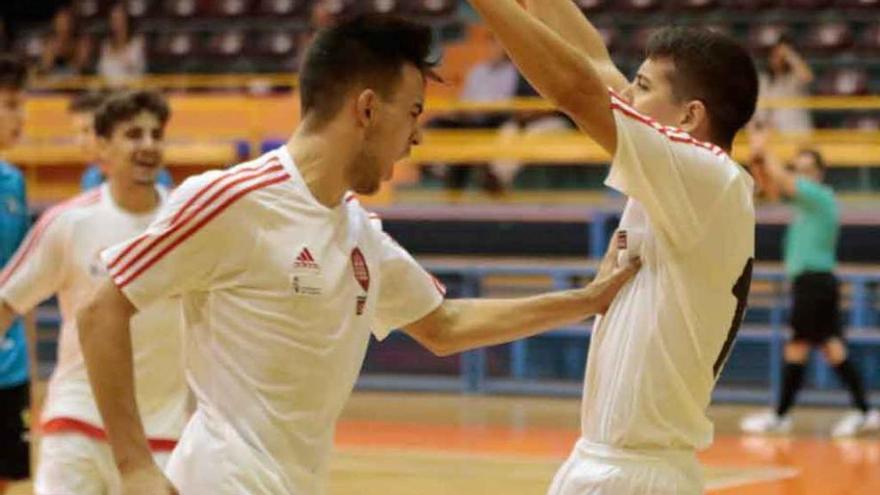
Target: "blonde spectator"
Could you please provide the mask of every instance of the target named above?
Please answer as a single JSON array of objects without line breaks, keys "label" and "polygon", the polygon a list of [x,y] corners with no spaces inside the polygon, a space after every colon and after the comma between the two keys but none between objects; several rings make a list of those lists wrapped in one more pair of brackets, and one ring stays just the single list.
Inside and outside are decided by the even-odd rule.
[{"label": "blonde spectator", "polygon": [[56,11],[52,23],[52,30],[46,38],[40,65],[40,71],[47,75],[59,77],[82,74],[86,70],[91,50],[91,41],[87,35],[80,33],[76,25],[72,10],[69,6],[63,6]]},{"label": "blonde spectator", "polygon": [[100,58],[98,65],[98,74],[104,77],[109,86],[118,87],[123,86],[133,79],[143,75],[146,69],[146,58],[143,38],[138,36],[132,36],[129,18],[123,3],[119,2],[113,5],[109,12],[109,19],[110,31],[107,38],[102,42]]},{"label": "blonde spectator", "polygon": [[[809,86],[814,78],[813,71],[800,55],[796,52],[787,40],[782,39],[771,49],[768,64],[768,70],[760,76],[761,99],[770,99],[803,97],[809,95]],[[759,114],[759,119],[768,126],[783,132],[810,132],[813,128],[813,122],[809,110],[802,108],[776,108],[762,110]]]}]

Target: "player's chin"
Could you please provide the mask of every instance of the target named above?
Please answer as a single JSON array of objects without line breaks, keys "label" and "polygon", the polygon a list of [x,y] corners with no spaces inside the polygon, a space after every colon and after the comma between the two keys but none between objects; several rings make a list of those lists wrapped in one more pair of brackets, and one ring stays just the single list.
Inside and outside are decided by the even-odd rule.
[{"label": "player's chin", "polygon": [[138,185],[152,186],[156,183],[157,179],[157,174],[153,173],[142,173],[138,174],[135,174],[133,178],[133,182]]},{"label": "player's chin", "polygon": [[380,180],[375,180],[377,181],[364,182],[357,184],[353,187],[354,192],[361,195],[371,195],[375,194],[379,191],[380,187]]}]

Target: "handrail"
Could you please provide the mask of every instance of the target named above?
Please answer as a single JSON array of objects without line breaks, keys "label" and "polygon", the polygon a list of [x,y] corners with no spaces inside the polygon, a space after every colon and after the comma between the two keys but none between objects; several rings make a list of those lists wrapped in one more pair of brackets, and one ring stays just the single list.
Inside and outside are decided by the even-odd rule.
[{"label": "handrail", "polygon": [[[193,88],[214,89],[243,89],[261,91],[271,88],[294,90],[298,87],[299,79],[295,73],[251,73],[249,74],[183,74],[149,75],[132,80],[128,86],[140,88],[169,89],[189,89]],[[517,98],[495,102],[469,102],[446,98],[429,97],[427,106],[433,112],[461,112],[465,113],[498,112],[551,111],[556,107],[542,98]],[[758,103],[761,108],[803,108],[813,110],[880,110],[880,96],[812,96],[791,98],[769,98]],[[106,81],[98,76],[72,76],[61,79],[44,77],[35,78],[31,84],[31,88],[38,91],[69,91],[108,88]]]}]

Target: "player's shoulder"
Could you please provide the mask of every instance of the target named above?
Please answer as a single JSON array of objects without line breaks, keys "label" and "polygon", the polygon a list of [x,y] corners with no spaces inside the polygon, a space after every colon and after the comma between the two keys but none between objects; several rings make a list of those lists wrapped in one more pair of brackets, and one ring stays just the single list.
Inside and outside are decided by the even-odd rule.
[{"label": "player's shoulder", "polygon": [[79,217],[91,213],[101,203],[104,193],[104,188],[99,187],[81,193],[67,200],[61,202],[49,208],[41,215],[41,219],[58,220],[67,220]]},{"label": "player's shoulder", "polygon": [[59,228],[65,226],[71,226],[88,217],[94,213],[102,202],[104,192],[104,188],[96,188],[84,192],[72,198],[57,204],[47,209],[40,217],[35,227],[36,229]]},{"label": "player's shoulder", "polygon": [[383,228],[382,220],[379,214],[364,207],[355,193],[351,192],[347,192],[343,198],[343,203],[349,216],[359,222],[367,225],[374,230],[382,232]]},{"label": "player's shoulder", "polygon": [[172,201],[191,200],[196,199],[203,202],[226,201],[237,201],[246,196],[251,192],[265,188],[285,181],[290,177],[276,153],[269,153],[254,160],[245,162],[223,169],[211,170],[188,178],[172,191]]}]

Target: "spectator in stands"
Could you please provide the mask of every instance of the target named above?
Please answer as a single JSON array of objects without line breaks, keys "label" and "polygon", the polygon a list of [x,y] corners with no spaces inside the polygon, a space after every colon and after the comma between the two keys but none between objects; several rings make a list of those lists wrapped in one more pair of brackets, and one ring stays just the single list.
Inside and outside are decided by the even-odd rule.
[{"label": "spectator in stands", "polygon": [[328,0],[318,0],[313,3],[310,12],[310,21],[308,29],[300,34],[296,59],[294,62],[294,69],[298,70],[315,35],[321,29],[327,28],[335,23],[337,19],[330,8]]},{"label": "spectator in stands", "polygon": [[[26,344],[24,325],[20,319],[7,328],[0,329],[0,446],[0,494],[4,493],[9,482],[28,478],[30,474],[29,436],[30,380],[36,368],[35,348]],[[0,261],[5,267],[28,231],[28,211],[26,203],[24,177],[18,169],[0,159],[0,227]],[[23,62],[9,55],[0,55],[0,151],[12,147],[21,135],[24,118],[24,90],[26,75],[26,68]]]},{"label": "spectator in stands", "polygon": [[108,13],[110,30],[108,37],[102,42],[98,67],[98,73],[111,87],[120,87],[143,75],[146,70],[146,56],[143,37],[132,36],[130,19],[123,3],[118,1],[111,8]]},{"label": "spectator in stands", "polygon": [[59,77],[83,74],[87,68],[91,51],[91,40],[87,35],[80,33],[75,23],[73,12],[69,6],[63,6],[55,12],[52,23],[52,30],[48,35],[45,41],[43,54],[40,65],[40,71],[45,74]]},{"label": "spectator in stands", "polygon": [[[512,99],[516,94],[520,78],[518,71],[501,46],[494,38],[490,38],[490,48],[487,58],[470,69],[459,97],[460,101],[475,103],[489,103]],[[511,119],[509,112],[491,112],[489,113],[468,113],[436,119],[431,123],[431,127],[440,128],[498,128]],[[458,191],[466,186],[474,166],[470,165],[449,165],[445,173],[445,180],[447,188]],[[500,192],[503,186],[492,168],[478,167],[484,171],[482,187],[491,192]]]},{"label": "spectator in stands", "polygon": [[[815,78],[812,70],[787,39],[783,38],[771,48],[766,73],[761,74],[760,80],[761,98],[790,98],[807,96],[809,92],[809,86]],[[758,118],[760,122],[782,132],[810,132],[813,128],[813,123],[809,110],[802,108],[776,108],[759,111]]]},{"label": "spectator in stands", "polygon": [[792,425],[789,412],[801,387],[807,360],[811,349],[819,347],[851,395],[855,411],[846,415],[833,427],[832,437],[853,436],[863,432],[880,430],[880,411],[869,409],[863,383],[858,371],[848,358],[840,317],[840,298],[839,283],[833,272],[836,265],[836,249],[839,232],[839,217],[838,206],[831,188],[823,184],[825,165],[822,155],[816,150],[804,149],[799,152],[790,167],[785,167],[768,147],[766,130],[759,128],[751,132],[752,166],[767,183],[763,185],[769,196],[781,196],[788,199],[795,210],[795,217],[788,229],[784,247],[784,258],[787,275],[792,280],[793,300],[791,314],[792,338],[785,346],[783,379],[780,401],[775,410],[757,413],[742,419],[741,428],[749,433],[788,433]]},{"label": "spectator in stands", "polygon": [[[553,111],[535,111],[531,112],[519,112],[500,127],[501,135],[513,137],[519,135],[530,136],[558,132],[571,129],[573,125],[569,119],[559,112]],[[493,161],[490,165],[491,175],[497,178],[500,188],[505,189],[511,187],[516,176],[523,165],[519,160],[511,159],[500,159]],[[536,98],[540,97],[539,93],[532,87],[524,77],[520,76],[514,96],[518,98]]]},{"label": "spectator in stands", "polygon": [[[98,92],[85,92],[73,98],[70,103],[68,111],[73,121],[75,141],[82,151],[88,165],[81,179],[81,189],[88,190],[97,187],[105,182],[106,174],[102,165],[98,160],[96,145],[96,137],[94,127],[94,117],[100,107],[110,94]],[[157,178],[157,183],[170,189],[174,187],[173,179],[166,168],[161,168]]]}]

